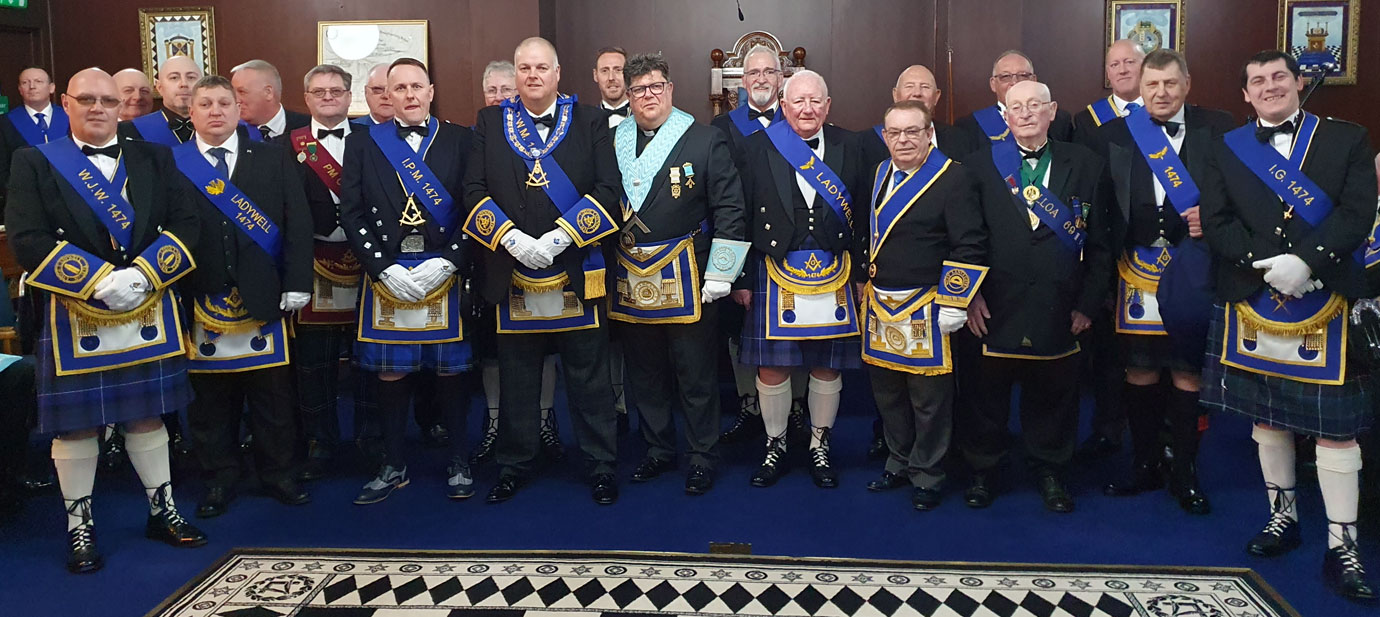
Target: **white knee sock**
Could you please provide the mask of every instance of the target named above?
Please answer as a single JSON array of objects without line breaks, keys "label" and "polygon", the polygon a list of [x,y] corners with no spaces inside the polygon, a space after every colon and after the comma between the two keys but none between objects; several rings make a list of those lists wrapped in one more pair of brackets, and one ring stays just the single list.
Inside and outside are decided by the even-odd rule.
[{"label": "white knee sock", "polygon": [[[791,403],[791,382],[790,378],[780,384],[772,385],[764,384],[759,377],[756,381],[760,409],[768,439],[785,437],[789,418]],[[785,445],[783,440],[782,447]]]},{"label": "white knee sock", "polygon": [[[96,437],[82,439],[53,439],[51,452],[65,506],[70,509],[74,503],[84,498],[88,498],[92,495],[97,468],[99,451],[99,443]],[[70,532],[83,522],[79,512],[70,510],[67,514],[67,528]]]},{"label": "white knee sock", "polygon": [[[1299,520],[1295,501],[1296,493],[1295,452],[1294,435],[1288,431],[1270,430],[1254,426],[1251,437],[1258,443],[1258,453],[1263,477],[1267,487],[1274,486],[1282,490],[1285,507],[1283,514],[1294,520]],[[1276,496],[1275,491],[1267,491],[1267,496],[1273,509]]]},{"label": "white knee sock", "polygon": [[[155,504],[154,497],[161,486],[170,482],[171,476],[169,450],[168,446],[169,438],[165,427],[160,427],[156,430],[143,433],[125,433],[126,448],[130,461],[143,485],[150,503],[150,513],[157,514],[162,511]],[[167,495],[167,504],[169,508],[175,508],[170,489]]]},{"label": "white knee sock", "polygon": [[1343,526],[1335,523],[1348,523],[1350,539],[1356,540],[1357,530],[1354,524],[1357,520],[1359,495],[1359,472],[1363,466],[1360,447],[1356,445],[1346,448],[1327,448],[1320,445],[1316,447],[1316,462],[1319,484],[1328,520],[1328,548],[1334,548],[1343,544]]},{"label": "white knee sock", "polygon": [[808,408],[812,427],[810,443],[810,448],[818,448],[822,442],[823,429],[832,429],[837,415],[842,387],[842,375],[831,381],[820,380],[812,375],[809,379],[808,386]]},{"label": "white knee sock", "polygon": [[542,375],[540,398],[540,405],[543,410],[553,409],[554,404],[554,393],[556,382],[556,355],[550,355],[545,358]]},{"label": "white knee sock", "polygon": [[500,404],[499,368],[496,362],[485,362],[482,366],[482,381],[485,394],[489,417],[493,419],[497,418]]}]

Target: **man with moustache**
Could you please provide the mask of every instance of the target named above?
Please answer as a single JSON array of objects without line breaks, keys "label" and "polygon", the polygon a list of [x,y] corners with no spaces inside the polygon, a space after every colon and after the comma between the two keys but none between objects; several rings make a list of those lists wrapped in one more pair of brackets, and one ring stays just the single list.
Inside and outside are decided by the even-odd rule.
[{"label": "man with moustache", "polygon": [[932,125],[929,107],[919,100],[898,100],[884,115],[883,134],[892,155],[877,167],[870,192],[871,206],[859,225],[854,252],[865,265],[866,284],[861,285],[866,321],[862,355],[883,422],[889,454],[881,477],[867,484],[870,491],[883,491],[910,484],[912,508],[923,511],[938,507],[945,474],[942,465],[952,433],[953,365],[948,347],[951,335],[961,329],[968,319],[965,310],[988,270],[979,264],[984,260],[986,235],[975,189],[966,171],[929,142]]},{"label": "man with moustache", "polygon": [[[1196,459],[1200,438],[1207,425],[1207,411],[1198,405],[1203,348],[1184,344],[1196,335],[1185,332],[1183,323],[1161,316],[1157,294],[1160,282],[1170,267],[1204,281],[1210,275],[1205,245],[1197,244],[1202,236],[1197,178],[1203,178],[1214,140],[1233,126],[1230,113],[1184,104],[1192,83],[1185,58],[1175,50],[1157,49],[1139,63],[1139,92],[1136,98],[1146,105],[1102,125],[1100,130],[1108,151],[1108,166],[1117,207],[1107,207],[1111,254],[1119,260],[1114,323],[1125,364],[1123,399],[1130,424],[1134,458],[1131,476],[1104,488],[1105,493],[1116,496],[1134,495],[1164,487],[1165,471],[1169,471],[1169,491],[1190,514],[1208,514],[1211,503],[1197,484]],[[1168,423],[1174,455],[1171,470],[1165,470],[1159,434]],[[1161,384],[1164,371],[1168,370],[1171,383]]]},{"label": "man with moustache", "polygon": [[593,79],[600,91],[601,97],[600,108],[607,112],[610,130],[616,128],[630,113],[629,102],[623,70],[627,59],[627,53],[620,47],[603,47],[596,52],[596,65],[593,70]]},{"label": "man with moustache", "polygon": [[785,84],[782,106],[786,120],[749,137],[744,153],[748,171],[743,174],[753,252],[748,259],[748,273],[735,282],[734,300],[747,309],[740,360],[745,364],[759,367],[756,388],[767,437],[765,460],[751,479],[752,486],[765,487],[773,485],[787,469],[786,440],[791,404],[791,371],[797,367],[808,368],[809,451],[812,481],[821,488],[838,487],[838,475],[830,462],[830,437],[839,406],[843,370],[861,368],[854,288],[847,283],[861,276],[861,267],[853,262],[848,250],[852,244],[855,214],[853,207],[861,161],[852,134],[826,123],[831,103],[824,78],[813,71],[800,70]]},{"label": "man with moustache", "polygon": [[487,496],[488,503],[499,503],[512,498],[533,472],[539,452],[539,396],[543,359],[552,348],[560,353],[577,442],[589,467],[593,500],[602,505],[616,502],[616,414],[609,375],[607,330],[604,322],[605,252],[600,240],[619,231],[613,211],[621,193],[620,176],[604,113],[558,94],[560,67],[554,47],[543,38],[527,38],[515,49],[518,97],[479,111],[465,188],[465,201],[472,208],[464,230],[487,251],[482,252],[481,294],[485,303],[496,304],[503,430],[499,435],[497,461],[501,467],[499,479]]},{"label": "man with moustache", "polygon": [[292,131],[277,141],[292,151],[297,161],[310,213],[314,241],[312,299],[297,312],[294,328],[294,367],[296,376],[299,417],[307,442],[306,460],[300,476],[312,480],[323,475],[341,437],[337,412],[339,360],[346,344],[352,342],[363,266],[351,249],[340,219],[339,209],[346,139],[358,126],[346,121],[351,99],[351,75],[339,66],[324,64],[311,68],[304,77],[304,99],[313,119],[308,126]]},{"label": "man with moustache", "polygon": [[94,67],[74,74],[61,101],[71,119],[72,135],[16,153],[5,222],[18,262],[29,271],[27,284],[43,296],[44,324],[37,346],[38,432],[56,435],[51,448],[67,515],[69,572],[79,573],[99,570],[104,562],[96,546],[91,505],[99,451],[97,432],[108,424],[118,424],[125,435],[128,455],[150,501],[144,535],[178,547],[204,546],[206,535],[182,519],[172,497],[168,436],[158,415],[179,409],[190,400],[185,340],[181,335],[178,297],[169,287],[195,267],[188,250],[196,246],[200,226],[192,203],[182,184],[166,181],[177,173],[171,153],[154,145],[116,140],[116,114],[120,103],[112,77]]},{"label": "man with moustache", "polygon": [[34,146],[59,139],[69,133],[69,120],[66,112],[61,108],[52,106],[50,99],[56,89],[44,68],[30,67],[20,72],[18,92],[23,103],[0,118],[0,213],[4,210],[7,180],[10,170],[11,160],[17,150],[24,147]]},{"label": "man with moustache", "polygon": [[240,106],[241,119],[248,124],[251,130],[256,127],[262,139],[267,140],[309,124],[310,116],[286,109],[281,105],[282,85],[280,73],[273,65],[263,60],[253,59],[234,67],[231,72],[231,78]]},{"label": "man with moustache", "polygon": [[1249,554],[1274,558],[1301,545],[1301,525],[1297,508],[1295,434],[1315,437],[1317,478],[1326,514],[1327,545],[1322,568],[1325,584],[1348,599],[1374,601],[1377,592],[1367,579],[1356,543],[1361,452],[1355,438],[1370,423],[1373,374],[1347,350],[1348,309],[1375,311],[1376,211],[1373,154],[1366,129],[1348,122],[1321,118],[1300,109],[1299,93],[1304,87],[1297,60],[1281,51],[1262,51],[1242,66],[1241,90],[1258,118],[1216,140],[1202,183],[1202,227],[1213,254],[1218,305],[1209,328],[1201,401],[1206,407],[1241,413],[1254,421],[1253,436],[1271,509],[1269,521],[1245,546]]},{"label": "man with moustache", "polygon": [[[1032,60],[1021,51],[1012,49],[1002,52],[994,63],[989,83],[990,90],[994,93],[996,101],[994,105],[977,110],[957,121],[954,126],[965,131],[976,149],[983,149],[995,142],[1011,139],[1005,116],[1005,101],[1007,91],[1014,85],[1021,82],[1038,80]],[[1059,109],[1051,122],[1048,134],[1050,138],[1059,141],[1070,141],[1073,137],[1073,123],[1069,112]]]},{"label": "man with moustache", "polygon": [[1111,274],[1103,209],[1109,188],[1104,165],[1097,155],[1081,145],[1053,140],[1048,131],[1058,111],[1046,85],[1026,79],[1007,88],[1003,123],[1010,125],[1010,137],[971,154],[966,164],[978,187],[981,209],[988,232],[988,274],[982,289],[968,305],[968,327],[982,344],[976,383],[981,383],[971,416],[960,419],[960,449],[973,474],[964,501],[973,508],[989,507],[999,489],[999,476],[1009,455],[1012,384],[1021,383],[1019,410],[1028,463],[1046,508],[1059,514],[1073,511],[1074,502],[1063,477],[1077,441],[1079,334],[1086,331],[1103,300]]},{"label": "man with moustache", "polygon": [[393,119],[394,113],[387,84],[388,63],[380,63],[370,69],[364,89],[365,98],[369,110],[368,114],[352,120],[352,122],[367,126],[387,122]]},{"label": "man with moustache", "polygon": [[646,482],[676,466],[675,425],[672,409],[676,400],[683,413],[690,463],[685,482],[686,494],[702,495],[712,487],[719,429],[719,398],[717,385],[716,300],[728,295],[747,255],[748,243],[744,241],[744,205],[741,187],[726,138],[720,130],[699,123],[673,105],[674,83],[670,80],[669,67],[660,54],[634,55],[624,66],[633,118],[615,131],[614,143],[626,197],[613,275],[615,292],[608,311],[628,355],[628,382],[639,404],[642,432],[648,452],[631,476],[634,482]]},{"label": "man with moustache", "polygon": [[121,104],[117,118],[122,122],[129,121],[149,113],[152,108],[152,86],[143,71],[133,68],[128,68],[115,73],[113,77],[116,83],[121,99]]},{"label": "man with moustache", "polygon": [[174,147],[191,139],[194,131],[189,117],[192,87],[202,76],[199,66],[187,56],[177,54],[165,61],[159,68],[156,86],[162,100],[162,106],[159,110],[120,124],[119,129],[122,138],[148,141]]},{"label": "man with moustache", "polygon": [[1105,148],[1098,138],[1099,128],[1144,106],[1140,90],[1140,68],[1146,53],[1137,42],[1126,39],[1115,41],[1107,50],[1104,62],[1104,75],[1113,90],[1111,94],[1088,105],[1074,116],[1074,140],[1100,153]]},{"label": "man with moustache", "polygon": [[[189,329],[191,383],[198,396],[188,410],[188,423],[207,490],[196,512],[202,519],[221,515],[233,500],[240,474],[240,419],[247,414],[258,475],[265,492],[286,505],[307,504],[310,495],[294,480],[292,466],[297,433],[286,313],[296,312],[310,302],[312,286],[311,219],[298,174],[285,148],[275,144],[250,142],[239,134],[236,95],[228,78],[206,75],[193,86],[191,112],[195,137],[174,149],[174,158],[187,192],[193,194],[201,226],[200,241],[192,253],[199,267],[182,283],[193,313]],[[257,223],[243,226],[243,216]]]},{"label": "man with moustache", "polygon": [[345,176],[341,196],[341,222],[367,274],[354,347],[355,364],[374,373],[386,456],[376,477],[364,486],[353,502],[360,505],[377,503],[408,483],[405,427],[416,389],[411,374],[425,372],[434,376],[432,401],[450,434],[445,495],[452,499],[465,499],[475,494],[466,454],[465,419],[469,404],[468,372],[472,362],[470,344],[464,341],[460,300],[464,273],[469,272],[469,238],[461,231],[462,213],[459,201],[471,137],[470,129],[440,120],[429,113],[435,90],[425,64],[413,58],[394,60],[387,74],[395,120],[352,133],[345,142]]}]

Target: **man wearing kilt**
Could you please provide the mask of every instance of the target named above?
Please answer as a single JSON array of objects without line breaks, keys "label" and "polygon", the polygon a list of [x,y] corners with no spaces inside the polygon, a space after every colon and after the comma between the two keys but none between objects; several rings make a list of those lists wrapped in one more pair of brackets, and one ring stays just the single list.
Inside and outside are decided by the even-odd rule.
[{"label": "man wearing kilt", "polygon": [[535,36],[520,43],[514,52],[518,96],[479,111],[465,186],[465,201],[472,206],[464,231],[489,251],[482,252],[483,301],[497,305],[498,354],[503,427],[498,440],[499,479],[485,499],[492,504],[509,500],[532,474],[539,454],[540,394],[544,358],[552,348],[560,352],[573,427],[590,474],[592,499],[599,504],[613,504],[619,496],[616,481],[617,420],[609,369],[609,341],[605,323],[605,252],[600,240],[618,231],[614,213],[621,187],[617,161],[610,140],[606,114],[559,93],[560,67],[554,47],[546,40]]},{"label": "man wearing kilt", "polygon": [[632,474],[633,482],[645,482],[676,466],[675,423],[672,411],[676,401],[683,412],[690,464],[685,483],[686,494],[700,495],[712,488],[719,436],[719,397],[717,383],[717,300],[728,295],[749,247],[743,239],[743,195],[727,139],[721,130],[694,122],[693,117],[673,106],[674,83],[669,80],[669,67],[659,54],[635,55],[623,65],[633,117],[614,130],[614,143],[623,182],[622,230],[613,267],[613,288],[609,312],[626,352],[628,383],[638,403],[647,455]]},{"label": "man wearing kilt", "polygon": [[1253,431],[1272,515],[1266,524],[1245,546],[1250,554],[1269,557],[1287,553],[1302,544],[1296,503],[1295,434],[1315,437],[1318,483],[1326,510],[1328,547],[1323,560],[1323,578],[1337,593],[1352,599],[1375,599],[1376,593],[1367,580],[1357,547],[1358,475],[1363,460],[1355,438],[1369,423],[1374,379],[1362,362],[1348,357],[1348,310],[1355,299],[1372,297],[1376,290],[1366,282],[1377,256],[1374,223],[1376,218],[1375,179],[1367,130],[1356,124],[1319,117],[1300,109],[1299,91],[1303,88],[1298,61],[1281,51],[1264,51],[1252,57],[1242,68],[1242,89],[1259,119],[1227,133],[1215,144],[1212,160],[1203,177],[1201,210],[1204,234],[1216,258],[1215,275],[1219,305],[1211,321],[1203,379],[1202,404],[1247,415],[1256,422]]},{"label": "man wearing kilt", "polygon": [[[1196,459],[1200,438],[1207,425],[1206,411],[1198,405],[1202,350],[1195,342],[1203,340],[1192,323],[1206,322],[1205,317],[1187,324],[1180,315],[1186,308],[1209,309],[1208,297],[1188,308],[1189,298],[1174,296],[1175,288],[1159,295],[1160,283],[1177,284],[1174,277],[1206,283],[1210,262],[1202,237],[1197,179],[1202,176],[1215,139],[1231,127],[1232,117],[1226,112],[1184,104],[1191,86],[1186,60],[1175,50],[1159,49],[1144,58],[1137,71],[1144,106],[1100,126],[1100,134],[1105,141],[1117,208],[1108,208],[1111,250],[1119,261],[1114,323],[1126,364],[1123,396],[1131,431],[1134,459],[1131,477],[1104,487],[1104,493],[1120,497],[1163,488],[1165,471],[1159,435],[1166,424],[1171,428],[1173,453],[1170,491],[1187,513],[1208,514],[1211,504],[1197,484]],[[1160,311],[1160,297],[1175,304]],[[1170,384],[1160,382],[1166,368],[1170,374]]]},{"label": "man wearing kilt", "polygon": [[858,341],[858,324],[853,285],[861,271],[849,254],[853,233],[852,206],[861,160],[851,133],[827,124],[830,102],[826,81],[817,73],[803,69],[786,82],[782,107],[786,121],[749,136],[745,150],[744,192],[748,202],[748,228],[754,252],[748,256],[748,273],[735,283],[734,300],[747,309],[740,363],[759,366],[756,387],[767,438],[765,461],[751,479],[752,486],[771,487],[786,470],[786,436],[791,408],[791,372],[794,367],[809,367],[808,400],[811,428],[809,443],[812,481],[821,488],[836,488],[839,479],[829,460],[829,437],[837,414],[842,386],[841,370],[861,368]]},{"label": "man wearing kilt", "polygon": [[355,364],[378,375],[376,392],[381,418],[385,457],[377,476],[363,487],[354,503],[375,504],[407,484],[405,430],[414,390],[409,374],[426,371],[435,373],[433,398],[451,435],[446,493],[451,499],[463,499],[475,494],[466,454],[465,419],[470,402],[467,378],[460,374],[471,369],[471,347],[463,339],[460,304],[461,272],[466,272],[469,246],[460,226],[463,219],[458,201],[471,139],[470,129],[439,120],[429,113],[435,89],[424,64],[409,57],[394,61],[388,71],[388,87],[395,114],[394,120],[354,131],[346,140],[341,220],[355,254],[363,263],[367,276],[359,309]]},{"label": "man wearing kilt", "polygon": [[297,431],[286,314],[299,310],[311,299],[311,220],[300,178],[285,148],[272,144],[251,142],[237,124],[238,104],[229,79],[213,75],[200,78],[193,88],[191,111],[195,137],[172,150],[179,173],[196,205],[201,228],[198,245],[192,252],[199,266],[183,283],[190,307],[191,382],[198,396],[188,413],[189,426],[207,489],[196,514],[204,518],[221,515],[233,500],[240,473],[240,421],[247,407],[257,471],[265,492],[287,505],[304,505],[310,498],[292,476]]},{"label": "man wearing kilt", "polygon": [[[347,113],[351,99],[351,75],[336,65],[323,64],[310,69],[304,78],[305,101],[312,117],[310,125],[290,131],[274,141],[294,151],[310,212],[314,244],[312,298],[296,315],[294,330],[294,368],[296,372],[299,419],[307,442],[306,461],[300,475],[305,479],[320,478],[340,439],[337,410],[340,357],[345,345],[353,341],[362,268],[341,225],[339,210],[346,137],[363,125],[349,123]],[[357,396],[368,392],[360,387]]]},{"label": "man wearing kilt", "polygon": [[965,170],[929,141],[933,127],[930,108],[922,101],[900,100],[884,113],[882,135],[892,156],[877,165],[871,189],[869,214],[860,220],[854,251],[865,268],[867,282],[862,288],[864,311],[862,358],[868,367],[889,453],[882,476],[867,485],[872,492],[912,485],[911,505],[919,511],[937,508],[945,475],[942,464],[952,434],[954,389],[949,337],[967,322],[967,304],[976,292],[988,269],[977,264],[984,259],[986,234],[974,187]]},{"label": "man wearing kilt", "polygon": [[40,432],[57,434],[51,449],[67,512],[69,539],[68,570],[90,573],[104,564],[95,544],[91,499],[98,458],[97,429],[114,422],[125,433],[128,456],[144,486],[150,505],[145,536],[185,548],[206,544],[205,534],[182,519],[172,498],[168,436],[158,416],[184,406],[191,398],[177,295],[169,286],[195,267],[187,248],[197,242],[198,224],[191,197],[179,183],[165,181],[176,173],[171,153],[158,145],[116,141],[116,116],[119,100],[112,77],[95,68],[76,73],[62,98],[72,126],[72,137],[16,152],[5,221],[17,258],[29,272],[28,285],[46,293],[44,327],[36,348]]}]

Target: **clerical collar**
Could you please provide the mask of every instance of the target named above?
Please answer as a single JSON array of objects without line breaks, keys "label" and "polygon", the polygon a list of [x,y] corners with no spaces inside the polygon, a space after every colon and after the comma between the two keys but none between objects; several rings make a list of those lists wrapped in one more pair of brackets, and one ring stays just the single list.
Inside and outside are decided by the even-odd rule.
[{"label": "clerical collar", "polygon": [[223,148],[231,152],[238,152],[238,130],[230,133],[229,137],[225,141],[218,145],[212,145],[206,142],[199,133],[194,136],[198,150],[204,155],[212,148],[218,147]]},{"label": "clerical collar", "polygon": [[86,142],[79,139],[72,135],[72,140],[79,150],[84,146],[90,146],[97,149],[106,147],[117,144],[118,139],[118,135],[112,135],[112,137],[104,144],[99,145]]},{"label": "clerical collar", "polygon": [[1122,114],[1125,114],[1127,105],[1134,103],[1142,107],[1144,107],[1143,97],[1138,97],[1132,101],[1125,100],[1113,93],[1112,97],[1113,103],[1117,111]]},{"label": "clerical collar", "polygon": [[658,127],[651,129],[643,129],[639,126],[638,129],[644,137],[654,137],[660,127]]}]

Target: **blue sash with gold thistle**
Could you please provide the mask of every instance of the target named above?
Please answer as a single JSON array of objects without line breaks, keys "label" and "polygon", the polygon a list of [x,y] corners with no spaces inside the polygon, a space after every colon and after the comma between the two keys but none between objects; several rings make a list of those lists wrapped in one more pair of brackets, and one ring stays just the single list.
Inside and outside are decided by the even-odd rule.
[{"label": "blue sash with gold thistle", "polygon": [[275,264],[281,265],[282,241],[280,227],[266,215],[240,190],[207,161],[193,139],[174,149],[175,161],[178,169],[196,186],[203,196],[241,232],[270,257]]},{"label": "blue sash with gold thistle", "polygon": [[[1298,298],[1285,296],[1266,286],[1244,301],[1227,305],[1222,364],[1254,373],[1277,376],[1296,381],[1329,385],[1342,385],[1346,370],[1347,303],[1345,298],[1326,290],[1315,291]],[[1320,122],[1316,115],[1305,113],[1296,133],[1290,156],[1286,160],[1270,144],[1261,142],[1254,136],[1255,124],[1251,123],[1227,133],[1223,140],[1241,162],[1283,201],[1287,216],[1298,215],[1311,226],[1319,226],[1331,212],[1334,205],[1330,197],[1301,171]],[[1354,255],[1360,260],[1364,259],[1364,246]]]},{"label": "blue sash with gold thistle", "polygon": [[[458,275],[448,279],[418,302],[407,302],[394,297],[383,283],[367,278],[363,287],[358,320],[357,339],[364,342],[388,344],[424,344],[463,341],[462,320],[460,316],[460,286],[456,284]],[[397,263],[410,270],[437,254],[422,253],[410,258],[399,258]]]},{"label": "blue sash with gold thistle", "polygon": [[200,296],[193,300],[194,319],[190,330],[191,350],[188,371],[192,373],[234,373],[286,365],[290,360],[286,323],[286,319],[280,318],[267,323],[252,318],[244,306],[238,288],[232,287],[220,293]]},{"label": "blue sash with gold thistle", "polygon": [[[746,137],[765,129],[758,120],[750,119],[748,105],[742,105],[729,112],[729,117],[741,134]],[[769,125],[773,126],[783,121],[784,117],[780,106],[778,105]]]},{"label": "blue sash with gold thistle", "polygon": [[40,130],[38,125],[28,113],[25,106],[21,105],[8,113],[11,123],[28,145],[37,146],[57,141],[68,136],[70,129],[69,119],[64,110],[56,106],[51,107],[51,118],[47,118],[49,126],[46,132]]},{"label": "blue sash with gold thistle", "polygon": [[1098,100],[1087,106],[1095,125],[1099,127],[1118,118],[1123,116],[1118,112],[1117,108],[1113,103],[1111,94],[1108,97]]},{"label": "blue sash with gold thistle", "polygon": [[851,209],[852,199],[847,187],[832,169],[821,159],[816,158],[813,151],[788,123],[781,123],[765,129],[766,133],[774,147],[792,167],[797,175],[804,179],[824,200],[845,227],[851,227],[852,214]]},{"label": "blue sash with gold thistle", "polygon": [[397,174],[407,195],[414,196],[427,210],[441,228],[453,228],[458,215],[453,198],[435,174],[425,162],[425,156],[437,133],[440,122],[434,117],[430,117],[427,124],[427,132],[416,152],[398,133],[396,126],[392,123],[379,123],[368,128],[370,136]]},{"label": "blue sash with gold thistle", "polygon": [[122,156],[118,161],[114,175],[110,180],[89,160],[68,136],[55,141],[41,144],[36,147],[53,166],[59,176],[66,180],[94,213],[121,248],[130,247],[135,213],[121,193],[128,179]]}]

